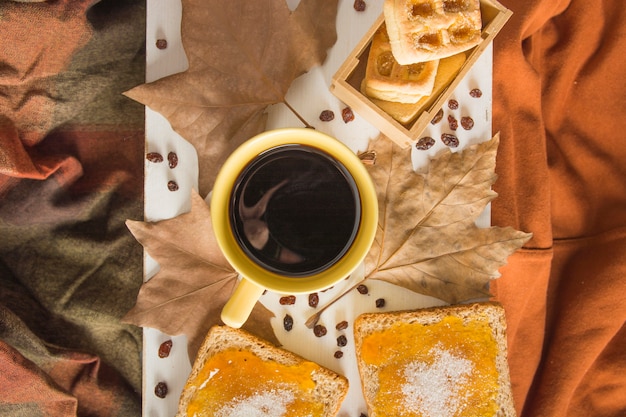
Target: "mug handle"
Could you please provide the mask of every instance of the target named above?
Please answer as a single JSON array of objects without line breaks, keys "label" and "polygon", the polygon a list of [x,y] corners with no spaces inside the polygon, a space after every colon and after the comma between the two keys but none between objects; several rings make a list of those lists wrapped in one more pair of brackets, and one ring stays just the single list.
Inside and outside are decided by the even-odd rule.
[{"label": "mug handle", "polygon": [[250,315],[256,303],[265,290],[264,288],[249,280],[244,277],[238,284],[230,298],[224,306],[221,313],[221,320],[227,325],[234,328],[240,328],[246,321]]}]

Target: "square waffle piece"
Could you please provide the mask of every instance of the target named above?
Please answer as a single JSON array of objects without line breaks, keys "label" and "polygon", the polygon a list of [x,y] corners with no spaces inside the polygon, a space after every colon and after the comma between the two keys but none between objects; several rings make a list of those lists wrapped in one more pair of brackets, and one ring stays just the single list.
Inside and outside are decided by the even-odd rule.
[{"label": "square waffle piece", "polygon": [[[403,103],[378,99],[368,96],[373,103],[396,120],[404,125],[407,125],[415,120],[418,115],[432,104],[452,81],[459,71],[466,60],[466,56],[463,52],[440,60],[439,63],[432,93],[423,97],[414,103]],[[362,88],[362,93],[367,94]]]},{"label": "square waffle piece", "polygon": [[408,65],[401,65],[394,59],[385,25],[383,23],[373,36],[367,63],[366,71],[362,86],[363,93],[370,97],[393,102],[406,103],[415,103],[425,96],[429,96],[432,92],[439,62],[438,60],[415,63]]},{"label": "square waffle piece", "polygon": [[444,58],[467,50],[479,44],[482,40],[481,36],[482,22],[479,0],[385,0],[383,10],[392,51],[397,62],[404,65]]}]

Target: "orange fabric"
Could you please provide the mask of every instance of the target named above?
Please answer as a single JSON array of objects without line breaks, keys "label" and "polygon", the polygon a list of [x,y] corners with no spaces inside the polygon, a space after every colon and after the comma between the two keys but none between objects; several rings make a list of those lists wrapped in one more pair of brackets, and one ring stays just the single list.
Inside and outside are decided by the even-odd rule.
[{"label": "orange fabric", "polygon": [[501,139],[496,168],[499,178],[495,188],[499,195],[492,206],[493,224],[510,225],[535,235],[524,249],[513,255],[492,288],[496,299],[503,303],[507,312],[511,374],[517,411],[523,416],[626,416],[626,205],[626,111],[622,102],[626,97],[626,10],[621,0],[588,1],[582,0],[502,0],[515,14],[496,38],[494,52],[494,131],[501,131]]}]

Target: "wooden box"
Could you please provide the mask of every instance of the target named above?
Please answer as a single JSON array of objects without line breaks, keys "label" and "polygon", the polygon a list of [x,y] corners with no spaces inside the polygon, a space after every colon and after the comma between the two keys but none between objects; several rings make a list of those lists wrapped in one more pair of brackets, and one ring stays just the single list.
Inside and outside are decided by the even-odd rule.
[{"label": "wooden box", "polygon": [[386,113],[361,92],[360,87],[364,77],[371,40],[375,32],[385,22],[382,14],[368,31],[332,78],[330,90],[334,95],[375,126],[385,135],[402,147],[407,147],[416,142],[434,116],[446,101],[485,49],[512,15],[513,13],[495,0],[481,0],[481,14],[483,26],[481,43],[466,52],[466,60],[456,76],[448,86],[437,96],[431,97],[424,111],[407,125],[401,124]]}]

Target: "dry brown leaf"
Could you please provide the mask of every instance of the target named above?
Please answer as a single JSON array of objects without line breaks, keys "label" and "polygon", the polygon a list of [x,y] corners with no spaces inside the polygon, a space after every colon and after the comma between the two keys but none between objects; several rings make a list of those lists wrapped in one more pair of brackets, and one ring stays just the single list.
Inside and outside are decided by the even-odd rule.
[{"label": "dry brown leaf", "polygon": [[488,283],[499,276],[498,268],[506,264],[508,256],[521,247],[530,238],[531,234],[500,227],[478,228],[474,222],[489,202],[498,195],[490,188],[496,180],[495,161],[499,138],[498,134],[492,139],[454,153],[447,150],[430,161],[425,172],[414,172],[409,151],[382,137],[374,141],[369,149],[376,152],[376,164],[366,166],[374,181],[378,193],[379,211],[379,226],[375,241],[365,260],[365,277],[390,282],[416,292],[432,296],[453,303],[488,296]]},{"label": "dry brown leaf", "polygon": [[[126,225],[144,248],[159,264],[160,268],[156,275],[142,285],[135,305],[122,320],[140,326],[156,328],[169,335],[185,334],[188,339],[189,358],[193,360],[208,330],[215,324],[221,324],[220,315],[222,309],[237,283],[238,275],[224,257],[217,244],[211,224],[209,206],[195,191],[192,195],[192,206],[190,212],[168,220],[152,223],[128,220]],[[258,301],[250,317],[244,326],[247,330],[276,344],[280,344],[270,324],[270,320],[274,315]]]},{"label": "dry brown leaf", "polygon": [[194,145],[198,154],[200,174],[200,193],[205,196],[212,187],[216,174],[226,157],[241,143],[264,129],[266,119],[264,111],[268,105],[283,102],[288,89],[294,79],[325,60],[327,51],[336,42],[336,28],[337,0],[303,0],[292,13],[284,0],[252,1],[241,0],[182,0],[182,42],[189,61],[189,67],[187,71],[136,87],[125,94],[164,115],[175,130]]}]

